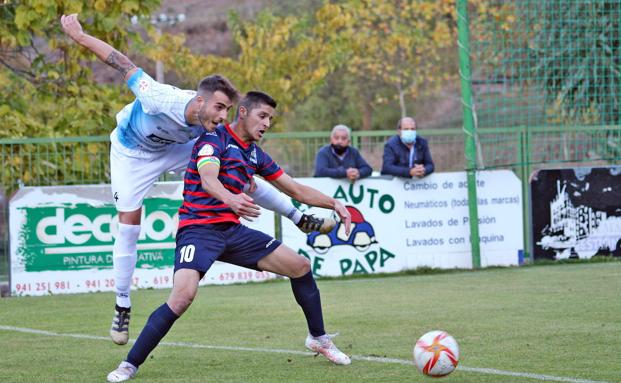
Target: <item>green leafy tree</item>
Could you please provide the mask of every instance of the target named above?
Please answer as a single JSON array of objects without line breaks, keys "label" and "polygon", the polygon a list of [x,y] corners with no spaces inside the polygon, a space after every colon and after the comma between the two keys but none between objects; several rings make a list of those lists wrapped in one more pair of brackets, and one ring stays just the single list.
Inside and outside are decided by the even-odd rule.
[{"label": "green leafy tree", "polygon": [[347,74],[355,78],[357,99],[363,119],[362,129],[371,129],[373,110],[379,105],[385,104],[392,99],[398,100],[402,117],[407,114],[407,99],[412,99],[423,94],[423,89],[427,94],[436,90],[448,80],[454,77],[456,71],[443,71],[437,69],[445,66],[447,53],[454,45],[455,36],[454,23],[454,5],[452,1],[444,0],[399,0],[393,1],[377,0],[345,1],[341,6],[348,24],[341,34],[343,42],[342,48],[346,49],[345,66]]},{"label": "green leafy tree", "polygon": [[[130,98],[130,93],[121,91],[118,85],[102,85],[94,82],[91,67],[96,58],[67,39],[61,30],[59,20],[62,14],[79,13],[89,32],[123,50],[128,50],[128,41],[141,39],[139,35],[128,28],[131,15],[151,12],[160,5],[156,0],[75,1],[65,0],[31,0],[26,2],[6,1],[0,4],[0,138],[54,137],[95,135],[108,134],[115,125],[114,115]],[[3,173],[3,185],[15,185],[17,177],[27,184],[35,180],[39,183],[46,183],[46,179],[62,182],[71,179],[84,179],[84,175],[92,172],[91,166],[98,166],[103,160],[100,151],[91,144],[73,148],[57,144],[56,153],[42,160],[34,147],[24,146],[2,147],[11,153],[3,153],[3,158],[9,158]],[[72,156],[62,156],[64,150]],[[103,172],[100,179],[105,179]]]},{"label": "green leafy tree", "polygon": [[157,0],[95,1],[32,0],[27,2],[6,2],[0,6],[0,74],[3,106],[0,110],[0,120],[3,126],[0,130],[0,137],[17,137],[83,135],[108,133],[114,125],[114,114],[129,97],[116,87],[94,83],[91,67],[96,58],[67,39],[61,31],[59,20],[62,14],[79,13],[90,33],[110,43],[121,50],[128,50],[128,41],[141,39],[139,35],[128,28],[131,15],[153,11],[159,4]]},{"label": "green leafy tree", "polygon": [[[292,16],[278,17],[266,11],[259,13],[256,19],[251,22],[241,20],[235,13],[230,14],[229,25],[238,53],[233,57],[225,57],[213,55],[205,56],[193,53],[188,47],[184,46],[185,38],[181,35],[152,35],[156,42],[145,49],[145,54],[151,59],[163,61],[165,66],[175,71],[187,86],[193,86],[203,77],[211,73],[219,73],[228,77],[242,91],[257,89],[270,93],[278,102],[280,111],[286,114],[296,105],[309,96],[321,83],[334,66],[334,60],[331,47],[323,44],[325,29],[314,26],[309,18]],[[337,15],[322,15],[321,23],[331,23]]]}]

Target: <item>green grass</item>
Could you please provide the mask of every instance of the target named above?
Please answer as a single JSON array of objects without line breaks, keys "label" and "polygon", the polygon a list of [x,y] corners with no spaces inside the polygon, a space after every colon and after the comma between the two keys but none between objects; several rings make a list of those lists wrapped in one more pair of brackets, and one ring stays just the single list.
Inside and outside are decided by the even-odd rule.
[{"label": "green grass", "polygon": [[[427,330],[442,329],[452,334],[460,344],[462,366],[608,382],[621,382],[620,344],[621,324],[621,262],[539,266],[441,274],[403,275],[392,277],[319,281],[327,330],[342,333],[335,341],[344,351],[355,356],[375,356],[408,360],[415,340]],[[157,348],[139,371],[134,382],[430,382],[409,365],[354,360],[351,366],[334,366],[322,358],[305,355],[167,346]],[[186,315],[179,320],[164,340],[209,345],[304,351],[305,323],[301,312],[293,300],[288,282],[200,288],[198,297]],[[129,346],[119,347],[106,340],[59,337],[0,330],[0,382],[102,382],[129,350]],[[106,336],[112,312],[112,293],[86,294],[0,299],[0,326],[15,326],[59,333]],[[136,336],[151,312],[166,299],[169,290],[141,290],[133,294],[132,338]],[[537,382],[537,379],[458,371],[441,381],[452,382]]]}]

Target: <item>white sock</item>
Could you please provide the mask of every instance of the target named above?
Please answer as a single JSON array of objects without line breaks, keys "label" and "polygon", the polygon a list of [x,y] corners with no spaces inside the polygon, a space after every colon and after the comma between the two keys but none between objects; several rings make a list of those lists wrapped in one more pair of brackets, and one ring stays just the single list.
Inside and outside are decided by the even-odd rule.
[{"label": "white sock", "polygon": [[118,256],[113,256],[114,274],[115,280],[116,302],[118,306],[127,308],[131,307],[130,293],[131,287],[131,281],[135,267],[137,256],[135,253],[134,255]]},{"label": "white sock", "polygon": [[290,213],[292,214],[285,216],[288,218],[292,221],[297,225],[300,221],[302,219],[303,213],[297,209],[293,208],[295,209]]},{"label": "white sock", "polygon": [[257,177],[254,178],[257,187],[254,193],[248,193],[253,198],[254,202],[262,207],[273,211],[286,217],[291,220],[296,224],[301,220],[303,214],[293,205],[290,199],[263,180]]},{"label": "white sock", "polygon": [[126,368],[130,369],[134,374],[138,369],[139,368],[130,363],[126,361],[124,361],[120,363],[119,367]]},{"label": "white sock", "polygon": [[130,292],[131,288],[131,282],[137,259],[137,243],[140,232],[140,225],[130,225],[119,223],[119,228],[117,237],[116,237],[113,249],[113,262],[115,283],[116,299],[116,304],[121,307],[131,308]]}]

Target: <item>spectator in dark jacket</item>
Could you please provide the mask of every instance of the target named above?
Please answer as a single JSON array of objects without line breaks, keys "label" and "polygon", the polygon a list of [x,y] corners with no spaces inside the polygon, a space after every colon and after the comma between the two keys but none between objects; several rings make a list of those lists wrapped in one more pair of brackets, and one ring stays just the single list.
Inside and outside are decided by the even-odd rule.
[{"label": "spectator in dark jacket", "polygon": [[354,182],[358,179],[367,177],[372,174],[372,169],[362,157],[357,149],[350,146],[350,129],[344,125],[336,125],[332,130],[330,139],[331,144],[323,147],[319,150],[316,156],[314,177],[348,178],[350,182]]},{"label": "spectator in dark jacket", "polygon": [[386,142],[384,147],[383,162],[381,174],[391,175],[408,178],[416,177],[421,178],[430,174],[434,171],[434,164],[429,149],[427,141],[423,138],[416,135],[416,123],[414,119],[410,117],[401,118],[397,126],[398,134],[392,137]]}]

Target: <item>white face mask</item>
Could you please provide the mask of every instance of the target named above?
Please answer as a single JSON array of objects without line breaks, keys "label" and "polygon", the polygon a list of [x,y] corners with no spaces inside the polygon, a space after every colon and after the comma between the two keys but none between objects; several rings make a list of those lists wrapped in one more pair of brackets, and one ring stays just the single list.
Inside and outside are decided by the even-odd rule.
[{"label": "white face mask", "polygon": [[401,133],[401,141],[405,144],[411,144],[415,142],[417,134],[417,130],[402,130]]}]

